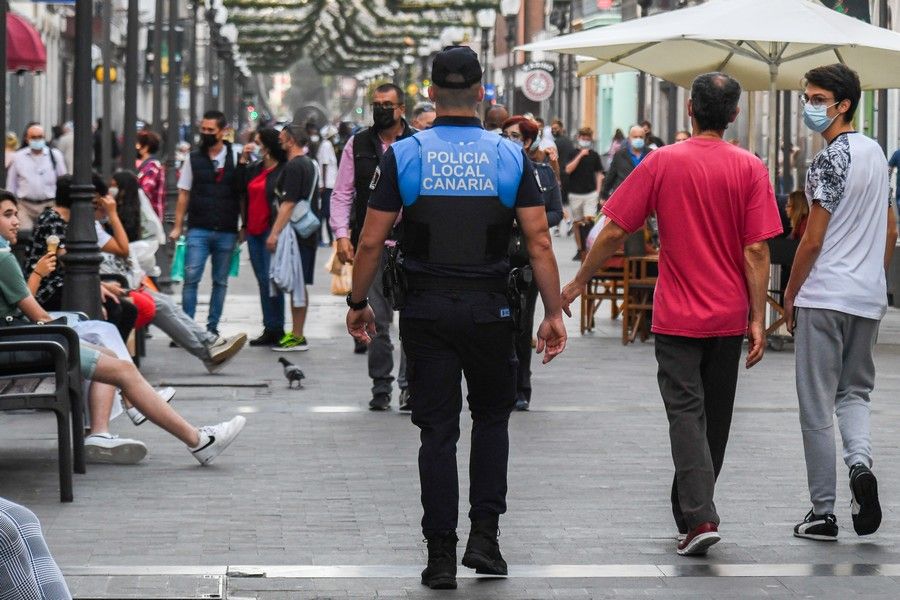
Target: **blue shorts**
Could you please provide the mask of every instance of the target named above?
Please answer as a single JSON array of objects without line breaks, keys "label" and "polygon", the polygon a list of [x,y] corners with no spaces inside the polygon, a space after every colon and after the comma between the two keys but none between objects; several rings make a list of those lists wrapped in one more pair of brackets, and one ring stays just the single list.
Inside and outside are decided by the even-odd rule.
[{"label": "blue shorts", "polygon": [[80,369],[82,376],[85,380],[93,380],[93,376],[95,371],[101,354],[97,347],[91,344],[82,341],[80,344]]}]

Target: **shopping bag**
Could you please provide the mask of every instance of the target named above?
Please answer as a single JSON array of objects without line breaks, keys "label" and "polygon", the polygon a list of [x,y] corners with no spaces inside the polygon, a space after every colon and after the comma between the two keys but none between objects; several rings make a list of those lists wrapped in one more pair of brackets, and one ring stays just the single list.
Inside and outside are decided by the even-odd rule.
[{"label": "shopping bag", "polygon": [[235,246],[232,254],[229,275],[231,277],[239,277],[239,271],[241,248],[240,244]]},{"label": "shopping bag", "polygon": [[337,255],[336,244],[332,244],[332,251],[329,258],[325,264],[325,270],[329,272],[332,275],[340,275],[342,271],[342,264]]},{"label": "shopping bag", "polygon": [[172,281],[179,282],[184,281],[185,267],[186,241],[184,236],[181,236],[175,243],[175,248],[171,266],[170,277]]},{"label": "shopping bag", "polygon": [[340,274],[332,275],[331,290],[331,294],[339,296],[345,296],[351,291],[352,285],[352,265],[348,264],[342,265]]}]

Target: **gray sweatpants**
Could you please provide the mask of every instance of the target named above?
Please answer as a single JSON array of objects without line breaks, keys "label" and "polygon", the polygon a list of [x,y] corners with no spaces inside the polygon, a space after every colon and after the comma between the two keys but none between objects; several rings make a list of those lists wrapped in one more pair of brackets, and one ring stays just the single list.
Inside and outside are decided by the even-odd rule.
[{"label": "gray sweatpants", "polygon": [[216,335],[207,331],[188,315],[168,296],[148,290],[147,293],[153,298],[156,305],[156,314],[152,322],[182,348],[202,361],[210,360],[209,348],[217,339]]},{"label": "gray sweatpants", "polygon": [[[369,346],[368,353],[368,371],[373,383],[372,388],[372,394],[386,393],[390,394],[392,390],[394,360],[393,355],[393,345],[390,338],[390,328],[394,312],[389,300],[385,297],[382,280],[384,268],[387,258],[386,252],[382,252],[375,278],[369,292],[369,302],[375,316],[376,334]],[[401,345],[401,357],[397,381],[401,389],[407,388],[406,375],[406,358]]]},{"label": "gray sweatpants", "polygon": [[861,462],[871,468],[872,456],[870,433],[870,392],[874,389],[875,373],[873,353],[880,321],[824,309],[798,308],[795,329],[796,381],[810,495],[815,515],[833,514],[836,494],[836,469],[834,419],[836,413],[843,444],[843,460],[848,467]]}]

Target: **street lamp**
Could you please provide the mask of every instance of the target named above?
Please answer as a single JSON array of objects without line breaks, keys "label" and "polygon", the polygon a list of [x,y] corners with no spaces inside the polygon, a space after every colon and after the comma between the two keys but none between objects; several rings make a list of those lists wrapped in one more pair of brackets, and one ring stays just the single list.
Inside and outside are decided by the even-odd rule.
[{"label": "street lamp", "polygon": [[484,77],[484,82],[491,82],[490,70],[491,62],[489,55],[490,49],[490,31],[495,25],[497,12],[493,9],[487,8],[476,11],[476,21],[481,30],[481,48]]},{"label": "street lamp", "polygon": [[508,56],[505,89],[506,102],[510,113],[515,115],[514,104],[515,100],[514,83],[514,78],[515,58],[513,49],[515,45],[517,36],[517,22],[518,16],[521,6],[521,0],[501,0],[500,6],[501,14],[505,17],[507,30],[506,40]]},{"label": "street lamp", "polygon": [[[570,101],[569,94],[563,92],[567,91],[569,81],[568,76],[564,68],[566,57],[563,53],[559,53],[558,58],[557,77],[558,85],[556,93],[557,107],[556,113],[558,118],[566,118],[568,123],[568,117],[563,114],[566,106],[565,101]],[[571,19],[570,13],[572,4],[571,0],[554,0],[553,4],[553,8],[549,19],[550,23],[556,27],[559,35],[563,35],[570,23]]]}]

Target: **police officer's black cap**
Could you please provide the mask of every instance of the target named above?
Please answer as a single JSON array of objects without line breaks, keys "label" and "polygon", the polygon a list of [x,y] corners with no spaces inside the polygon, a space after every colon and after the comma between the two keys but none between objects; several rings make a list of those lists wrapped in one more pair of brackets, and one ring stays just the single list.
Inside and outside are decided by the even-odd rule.
[{"label": "police officer's black cap", "polygon": [[483,73],[477,54],[468,46],[447,46],[435,56],[432,66],[432,81],[439,87],[460,89],[467,88],[481,81]]}]

